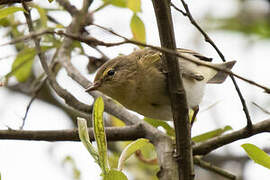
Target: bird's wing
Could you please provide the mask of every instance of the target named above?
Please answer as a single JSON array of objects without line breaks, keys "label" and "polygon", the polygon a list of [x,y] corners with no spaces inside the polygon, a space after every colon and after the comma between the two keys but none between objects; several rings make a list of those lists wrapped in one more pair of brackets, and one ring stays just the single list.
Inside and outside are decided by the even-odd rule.
[{"label": "bird's wing", "polygon": [[[220,83],[224,82],[228,74],[224,72],[215,70],[215,69],[198,64],[182,59],[184,58],[179,58],[179,59],[183,74],[190,78],[198,80],[196,77],[201,76],[205,79],[202,79],[208,83]],[[180,49],[179,52],[184,56],[189,59],[193,59],[195,61],[199,62],[203,62],[204,64],[208,64],[222,69],[231,70],[234,65],[237,61],[233,61],[222,63],[211,63],[212,59],[213,58],[208,58],[200,54],[190,50],[184,49]]]},{"label": "bird's wing", "polygon": [[[185,58],[179,58],[181,71],[182,72],[184,77],[191,79],[197,80],[198,81],[202,81],[202,80],[206,82],[214,77],[217,73],[217,71],[213,69],[203,66],[197,64],[184,59]],[[178,49],[178,50],[182,56],[186,57],[186,59],[191,59],[196,62],[200,62],[210,63],[209,61],[213,60],[210,58],[208,58],[196,52],[190,50],[184,49]]]}]

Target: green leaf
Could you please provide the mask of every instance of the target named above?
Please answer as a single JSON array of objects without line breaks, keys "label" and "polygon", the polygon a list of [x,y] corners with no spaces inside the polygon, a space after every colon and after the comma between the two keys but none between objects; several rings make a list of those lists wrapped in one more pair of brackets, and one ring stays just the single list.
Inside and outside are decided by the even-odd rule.
[{"label": "green leaf", "polygon": [[135,13],[142,11],[141,10],[141,0],[128,0],[127,3],[127,7],[133,11]]},{"label": "green leaf", "polygon": [[14,61],[12,65],[12,73],[9,75],[14,75],[19,82],[23,82],[26,81],[31,74],[32,70],[32,66],[36,52],[34,48],[25,48],[17,54],[16,58]]},{"label": "green leaf", "polygon": [[115,6],[123,8],[126,8],[127,4],[127,0],[103,0],[104,3],[108,3]]},{"label": "green leaf", "polygon": [[48,0],[49,3],[53,2],[55,0]]},{"label": "green leaf", "polygon": [[[36,52],[34,48],[23,47],[25,48],[19,52],[16,57],[12,65],[12,71],[5,76],[7,79],[11,76],[14,75],[19,82],[23,82],[27,80],[31,74],[32,66]],[[43,53],[49,49],[54,48],[51,46],[42,46],[41,49]]]},{"label": "green leaf", "polygon": [[148,143],[149,143],[149,140],[147,139],[141,138],[134,141],[125,147],[125,148],[122,152],[118,161],[118,170],[121,171],[123,167],[125,161],[134,153]]},{"label": "green leaf", "polygon": [[105,175],[103,180],[128,180],[128,179],[125,174],[120,171],[112,169]]},{"label": "green leaf", "polygon": [[19,7],[15,7],[13,6],[11,7],[0,9],[0,19],[8,16],[9,15],[14,13],[18,11],[24,11],[24,9]]},{"label": "green leaf", "polygon": [[270,156],[262,150],[256,146],[252,144],[246,143],[241,145],[244,149],[248,155],[252,160],[258,164],[259,164],[269,169],[270,169]]},{"label": "green leaf", "polygon": [[161,126],[162,127],[166,130],[166,133],[170,136],[175,136],[175,132],[173,128],[166,122],[161,120],[149,118],[147,117],[145,117],[144,120],[145,121],[153,126],[157,128],[157,127]]},{"label": "green leaf", "polygon": [[133,39],[140,42],[145,43],[146,41],[145,27],[143,22],[136,14],[135,12],[134,15],[133,15],[130,23],[130,27],[133,35]]},{"label": "green leaf", "polygon": [[104,103],[102,97],[98,97],[95,102],[94,104],[93,111],[92,115],[94,132],[95,139],[97,143],[99,158],[99,164],[102,170],[103,174],[107,174],[108,170],[109,172],[109,167],[107,153],[107,145],[106,136],[104,128],[103,116],[104,108]]},{"label": "green leaf", "polygon": [[95,159],[96,163],[98,163],[99,156],[97,151],[93,145],[92,145],[90,141],[89,136],[87,129],[87,123],[85,119],[83,118],[77,117],[77,123],[78,127],[79,137],[81,141],[93,158]]},{"label": "green leaf", "polygon": [[232,130],[232,127],[230,126],[225,126],[224,128],[220,128],[212,131],[210,131],[206,133],[204,133],[200,135],[196,136],[192,138],[192,141],[196,142],[200,142],[205,141],[211,138],[216,137],[220,135],[229,130]]}]

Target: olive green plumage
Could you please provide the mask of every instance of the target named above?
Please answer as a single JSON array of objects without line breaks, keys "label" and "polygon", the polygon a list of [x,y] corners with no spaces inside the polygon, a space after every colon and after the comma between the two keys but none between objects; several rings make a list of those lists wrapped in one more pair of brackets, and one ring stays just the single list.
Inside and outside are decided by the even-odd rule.
[{"label": "olive green plumage", "polygon": [[[98,71],[95,77],[94,84],[87,90],[98,90],[113,98],[129,109],[137,112],[147,117],[165,120],[172,120],[172,115],[170,105],[169,95],[166,82],[166,76],[164,73],[161,58],[161,53],[149,48],[135,51],[129,55],[125,56],[119,56],[105,63]],[[188,104],[190,108],[195,108],[201,101],[203,96],[206,83],[221,83],[225,80],[227,76],[226,74],[207,67],[198,65],[194,63],[178,58],[183,78],[184,87],[186,92]],[[183,55],[196,61],[202,61],[221,68],[231,69],[235,63],[235,61],[225,63],[215,64],[206,61],[210,61],[212,60],[190,50],[184,49],[179,49],[179,52]]]}]

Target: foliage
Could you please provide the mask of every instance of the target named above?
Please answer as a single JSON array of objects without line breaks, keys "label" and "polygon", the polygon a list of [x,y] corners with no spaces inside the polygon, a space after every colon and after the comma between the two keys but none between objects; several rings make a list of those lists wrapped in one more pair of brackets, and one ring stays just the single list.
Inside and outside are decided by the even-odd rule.
[{"label": "foliage", "polygon": [[72,167],[73,176],[74,180],[80,180],[81,178],[81,173],[79,169],[78,169],[76,164],[74,160],[71,156],[66,156],[64,160],[63,159],[63,164],[70,164]]},{"label": "foliage", "polygon": [[24,11],[24,9],[20,7],[7,7],[9,8],[4,8],[0,9],[0,19],[4,18],[18,11]]},{"label": "foliage", "polygon": [[170,136],[175,136],[175,132],[173,128],[165,121],[160,120],[156,119],[149,118],[145,117],[144,120],[145,121],[153,126],[157,128],[158,127],[163,127],[166,131],[166,133]]},{"label": "foliage", "polygon": [[246,143],[241,145],[244,150],[245,150],[247,154],[252,160],[258,164],[259,164],[269,169],[270,169],[270,156],[262,150],[256,146],[252,144]]},{"label": "foliage", "polygon": [[214,137],[220,136],[222,134],[227,131],[232,130],[232,127],[230,126],[226,126],[223,128],[219,128],[215,130],[204,133],[194,137],[192,137],[192,141],[197,142],[197,143],[200,142],[205,141]]},{"label": "foliage", "polygon": [[125,148],[122,152],[118,161],[118,169],[116,170],[110,168],[107,153],[107,143],[106,136],[104,128],[103,116],[104,108],[104,103],[102,97],[98,97],[94,104],[93,111],[92,115],[94,132],[94,136],[97,143],[97,150],[90,141],[88,133],[87,128],[86,120],[82,118],[78,118],[78,122],[79,134],[80,139],[88,151],[95,160],[100,167],[102,171],[102,175],[104,178],[104,180],[113,180],[114,178],[118,180],[127,180],[126,176],[121,172],[125,161],[133,154],[147,144],[150,141],[146,139],[139,139],[131,143],[127,146]]},{"label": "foliage", "polygon": [[[263,39],[269,39],[270,37],[270,32],[269,11],[262,11],[259,7],[261,6],[254,6],[254,4],[250,1],[243,1],[239,4],[238,8],[238,12],[228,17],[222,18],[211,17],[207,18],[208,25],[209,24],[211,24],[215,26],[215,28],[223,30],[241,33],[247,36],[254,36]],[[262,2],[260,3],[265,3],[266,6],[268,6],[267,2]]]}]

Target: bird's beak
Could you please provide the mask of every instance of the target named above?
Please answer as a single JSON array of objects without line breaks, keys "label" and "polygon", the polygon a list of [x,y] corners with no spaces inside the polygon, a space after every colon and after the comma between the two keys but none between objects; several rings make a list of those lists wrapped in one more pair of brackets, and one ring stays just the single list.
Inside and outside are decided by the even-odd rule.
[{"label": "bird's beak", "polygon": [[97,81],[87,87],[85,91],[87,92],[97,90],[100,86],[101,85],[100,81]]}]

